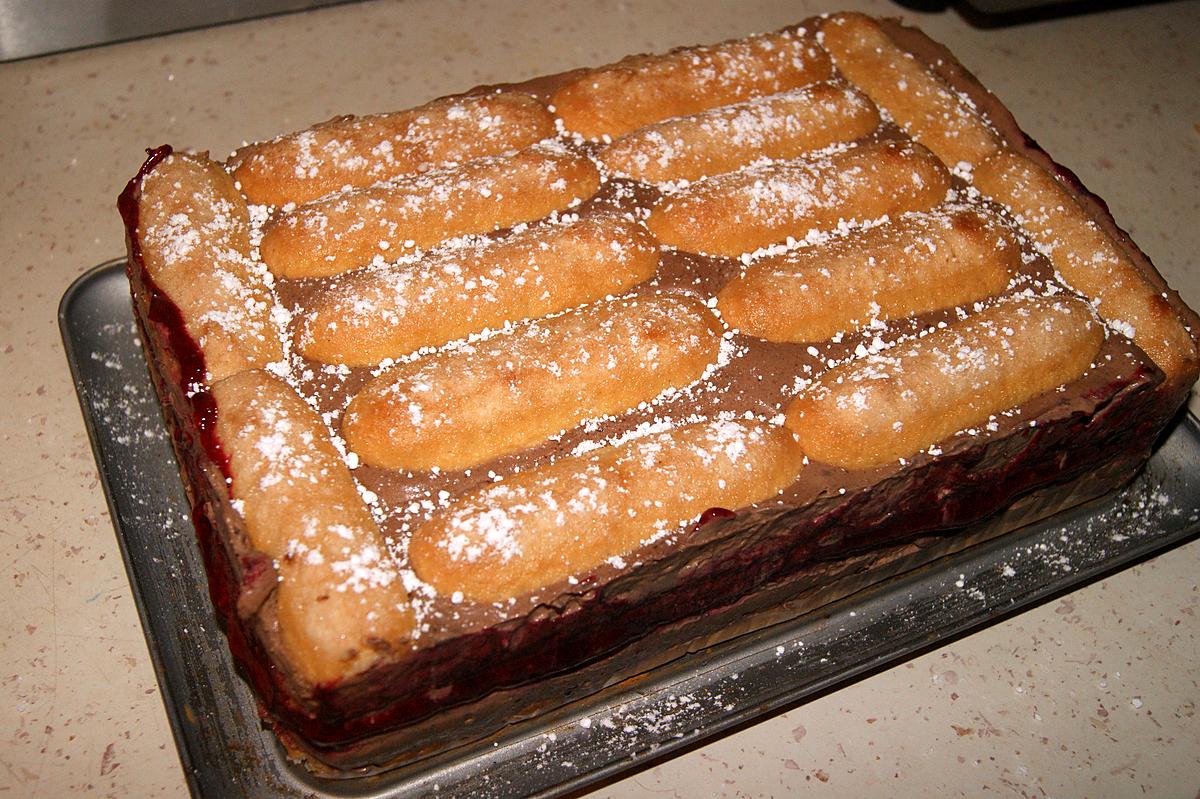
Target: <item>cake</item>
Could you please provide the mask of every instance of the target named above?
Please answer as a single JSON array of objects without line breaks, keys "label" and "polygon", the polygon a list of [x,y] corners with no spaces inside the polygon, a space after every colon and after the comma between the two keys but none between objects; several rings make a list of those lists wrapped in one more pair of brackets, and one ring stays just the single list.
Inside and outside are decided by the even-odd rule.
[{"label": "cake", "polygon": [[410,110],[336,119],[239,149],[226,160],[158,146],[120,196],[135,314],[191,503],[213,600],[235,658],[289,755],[321,774],[366,774],[450,749],[719,641],[809,610],[858,588],[1112,490],[1136,474],[1198,377],[1197,320],[1094,196],[1023,134],[1007,110],[941,46],[898,22],[837,13],[778,31],[438,98]]}]

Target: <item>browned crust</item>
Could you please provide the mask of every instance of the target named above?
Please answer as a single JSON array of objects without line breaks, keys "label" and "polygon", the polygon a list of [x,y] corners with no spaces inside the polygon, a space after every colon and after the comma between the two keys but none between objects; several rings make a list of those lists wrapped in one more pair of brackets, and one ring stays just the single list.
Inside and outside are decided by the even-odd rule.
[{"label": "browned crust", "polygon": [[[189,334],[203,347],[209,380],[215,381],[249,368],[259,368],[282,358],[282,347],[271,315],[274,300],[264,275],[250,263],[249,216],[245,201],[228,175],[205,156],[175,153],[165,157],[139,184],[138,201],[139,226],[135,233],[145,269],[180,310]],[[188,225],[194,234],[179,240],[178,231]]]},{"label": "browned crust", "polygon": [[[567,222],[538,223],[504,237],[432,252],[414,264],[399,264],[376,270],[362,270],[339,277],[301,305],[294,341],[298,350],[313,361],[371,367],[389,357],[396,358],[424,347],[437,347],[483,329],[500,328],[506,323],[550,314],[621,292],[650,278],[658,267],[658,243],[640,223],[618,214],[596,211]],[[430,305],[443,309],[437,314],[426,313]]]},{"label": "browned crust", "polygon": [[960,207],[929,214],[909,214],[894,222],[851,233],[826,243],[759,259],[723,287],[716,297],[723,321],[742,332],[772,341],[795,342],[826,340],[841,331],[860,329],[917,314],[972,303],[1005,293],[1011,279],[1020,272],[1021,250],[1013,229],[982,209]]},{"label": "browned crust", "polygon": [[399,177],[391,182],[308,203],[271,221],[264,230],[260,246],[263,262],[277,276],[296,279],[327,276],[363,267],[380,255],[434,246],[449,238],[487,232],[542,218],[591,196],[599,185],[600,175],[590,160],[565,148],[534,145],[517,153],[476,159],[462,165]]},{"label": "browned crust", "polygon": [[415,620],[395,564],[339,453],[334,449],[323,421],[284,381],[265,371],[250,369],[221,380],[211,388],[217,411],[216,432],[229,459],[231,503],[243,520],[251,548],[271,558],[278,576],[276,603],[282,654],[308,682],[319,684],[348,678],[369,668],[377,659],[399,651],[410,642]]},{"label": "browned crust", "polygon": [[[348,186],[359,189],[397,176],[424,171],[443,164],[494,155],[531,144],[555,133],[553,118],[537,99],[519,92],[498,92],[437,99],[415,109],[363,117],[340,116],[305,130],[241,148],[229,159],[228,168],[250,202],[272,205],[310,201]],[[374,164],[363,156],[376,153]]]},{"label": "browned crust", "polygon": [[[717,504],[750,505],[767,499],[792,482],[803,467],[803,453],[793,437],[781,428],[759,423],[721,422],[686,426],[555,462],[470,494],[415,532],[408,552],[416,573],[443,593],[457,592],[485,601],[502,602],[514,594],[538,590],[548,582],[591,571],[603,563],[627,555],[643,545],[645,536],[665,534]],[[511,530],[500,540],[495,534],[498,516],[506,521],[499,526]]]},{"label": "browned crust", "polygon": [[631,131],[601,150],[597,157],[609,171],[645,182],[693,181],[707,176],[730,172],[763,159],[781,160],[794,158],[838,143],[852,142],[869,134],[881,124],[877,108],[862,93],[843,81],[820,81],[797,89],[682,117],[676,117]]},{"label": "browned crust", "polygon": [[910,211],[929,210],[944,201],[951,178],[944,164],[920,144],[886,141],[863,144],[828,156],[774,163],[709,178],[667,195],[654,207],[646,224],[661,242],[681,250],[734,258],[792,238],[801,239],[812,229],[834,230],[840,221],[869,221]]},{"label": "browned crust", "polygon": [[547,319],[531,320],[479,343],[437,352],[428,357],[401,364],[381,374],[350,400],[342,430],[350,446],[368,463],[392,469],[453,469],[474,467],[497,456],[530,447],[589,418],[617,413],[652,400],[662,392],[691,384],[718,360],[723,329],[710,311],[693,297],[664,296],[624,297],[581,307]]},{"label": "browned crust", "polygon": [[663,54],[630,56],[617,63],[585,71],[568,78],[552,95],[549,102],[567,129],[588,138],[617,137],[629,131],[666,118],[691,114],[713,107],[778,92],[827,78],[830,72],[829,56],[814,44],[810,36],[785,31],[711,45],[682,48]]}]

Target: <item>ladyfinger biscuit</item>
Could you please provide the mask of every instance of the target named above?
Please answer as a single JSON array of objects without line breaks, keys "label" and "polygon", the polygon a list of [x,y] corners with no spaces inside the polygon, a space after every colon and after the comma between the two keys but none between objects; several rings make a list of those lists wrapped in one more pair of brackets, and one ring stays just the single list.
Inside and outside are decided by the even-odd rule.
[{"label": "ladyfinger biscuit", "polygon": [[992,215],[980,209],[964,207],[948,212],[916,213],[821,244],[759,259],[726,285],[717,296],[723,321],[742,332],[772,341],[818,341],[871,324],[968,303],[1002,293],[1021,265],[1021,250],[1014,232]]},{"label": "ladyfinger biscuit", "polygon": [[694,382],[717,357],[723,330],[716,319],[700,300],[670,295],[617,298],[542,320],[533,320],[476,344],[447,349],[395,367],[365,386],[348,405],[342,431],[351,449],[366,463],[393,469],[465,468],[539,442],[587,419],[621,412],[656,397],[665,390]]},{"label": "ladyfinger biscuit", "polygon": [[793,435],[782,428],[758,423],[717,421],[688,425],[569,458],[513,476],[470,493],[414,532],[409,547],[409,562],[419,577],[441,593],[460,592],[479,601],[499,602],[537,590],[573,575],[584,575],[607,561],[616,561],[657,536],[673,532],[714,506],[737,508],[768,499],[793,481],[802,468],[803,454]]},{"label": "ladyfinger biscuit", "polygon": [[851,470],[878,466],[907,457],[963,429],[986,422],[988,417],[1076,379],[1089,367],[1103,343],[1104,331],[1086,302],[1066,295],[1055,298],[1017,296],[1001,301],[973,315],[885,353],[871,355],[830,369],[786,409],[786,425],[796,432],[806,452],[815,459]]},{"label": "ladyfinger biscuit", "polygon": [[555,134],[554,118],[535,98],[511,91],[492,94],[440,99],[410,110],[364,117],[342,116],[286,136],[240,148],[227,164],[248,199],[253,203],[275,205],[305,202],[347,188],[361,188],[403,175],[421,172],[449,162],[459,162],[518,149]]},{"label": "ladyfinger biscuit", "polygon": [[1000,148],[1001,140],[970,105],[910,54],[901,50],[873,20],[860,14],[843,12],[823,21],[817,39],[830,54],[839,72],[863,90],[911,136],[935,153],[945,164],[954,165],[960,162],[978,163]]},{"label": "ladyfinger biscuit", "polygon": [[276,276],[295,278],[327,276],[364,266],[380,255],[387,256],[412,247],[427,248],[452,237],[488,231],[542,218],[596,192],[601,177],[590,159],[559,146],[539,143],[515,154],[478,159],[453,168],[442,169],[311,203],[283,216],[265,228],[260,247],[262,260]]},{"label": "ladyfinger biscuit", "polygon": [[626,134],[601,151],[598,158],[612,172],[648,182],[688,181],[732,171],[761,159],[791,159],[836,143],[853,141],[873,131],[881,123],[878,111],[870,99],[843,82],[822,81],[802,88],[657,123]]},{"label": "ladyfinger biscuit", "polygon": [[780,32],[730,41],[716,45],[682,48],[662,55],[632,56],[610,65],[586,71],[557,90],[550,99],[552,107],[567,129],[590,139],[615,138],[637,128],[671,117],[682,116],[755,97],[781,92],[830,77],[832,70],[828,55],[804,33]]},{"label": "ladyfinger biscuit", "polygon": [[278,623],[282,645],[307,679],[320,684],[363,671],[382,654],[408,640],[413,627],[413,614],[397,570],[343,460],[331,444],[325,423],[284,382],[262,370],[247,370],[213,385],[212,392],[218,408],[216,432],[228,460],[231,499],[244,521],[251,546],[274,559],[278,573]]},{"label": "ladyfinger biscuit", "polygon": [[260,367],[282,358],[281,339],[271,316],[276,303],[269,284],[270,275],[254,267],[250,259],[248,206],[225,171],[204,156],[174,153],[161,160],[142,180],[138,202],[138,227],[136,234],[145,268],[152,279],[179,309],[188,332],[202,350],[209,380],[217,380],[246,369]]},{"label": "ladyfinger biscuit", "polygon": [[1129,258],[1087,214],[1050,173],[1020,155],[1005,150],[980,165],[974,175],[974,185],[1008,209],[1024,229],[1028,231],[1065,281],[1092,300],[1100,316],[1134,341],[1171,380],[1194,379],[1198,356],[1193,340],[1166,299],[1150,285]]},{"label": "ladyfinger biscuit", "polygon": [[681,250],[732,257],[793,237],[802,238],[811,230],[833,230],[842,221],[871,220],[910,211],[927,210],[942,202],[951,183],[948,170],[934,155],[920,145],[888,141],[861,145],[821,158],[772,163],[698,181],[677,193],[666,195],[652,211],[646,224],[662,243]]},{"label": "ladyfinger biscuit", "polygon": [[380,270],[360,270],[339,277],[300,312],[295,341],[300,352],[314,360],[358,366],[374,365],[389,357],[398,357],[423,347],[437,346],[482,330],[552,313],[615,294],[649,278],[658,266],[658,243],[641,224],[616,213],[592,212],[569,223],[536,223],[500,239],[434,253],[415,264],[398,264]]}]

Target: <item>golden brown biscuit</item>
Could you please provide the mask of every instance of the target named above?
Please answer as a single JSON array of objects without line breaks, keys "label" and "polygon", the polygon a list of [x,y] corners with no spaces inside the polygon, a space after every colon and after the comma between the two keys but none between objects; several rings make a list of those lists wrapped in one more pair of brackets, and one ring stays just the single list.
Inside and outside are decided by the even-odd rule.
[{"label": "golden brown biscuit", "polygon": [[718,293],[718,305],[724,322],[742,332],[772,341],[817,341],[877,323],[979,300],[1002,293],[1021,265],[1021,251],[1015,233],[997,218],[979,209],[960,207],[954,210],[910,214],[890,223],[860,230],[827,242],[759,259]]},{"label": "golden brown biscuit", "polygon": [[409,547],[409,561],[419,577],[444,595],[457,592],[474,599],[497,602],[532,592],[574,575],[584,576],[606,562],[618,562],[646,541],[678,530],[711,507],[739,508],[768,499],[793,481],[803,467],[803,454],[793,435],[782,428],[758,423],[714,421],[678,427],[520,473],[467,494],[414,532]]},{"label": "golden brown biscuit", "polygon": [[311,203],[285,215],[266,227],[260,246],[261,259],[273,273],[281,277],[302,278],[326,276],[365,266],[378,256],[391,258],[410,248],[429,248],[451,237],[484,232],[542,218],[594,193],[601,177],[590,159],[557,145],[537,144],[515,154],[483,158],[452,168],[442,169]]},{"label": "golden brown biscuit", "polygon": [[826,157],[773,163],[699,181],[676,193],[666,195],[651,212],[646,224],[664,244],[686,251],[733,257],[794,237],[803,239],[810,230],[834,230],[840,223],[853,220],[872,220],[909,211],[926,210],[944,201],[951,178],[946,168],[934,155],[920,145],[887,141],[853,147]]},{"label": "golden brown biscuit", "polygon": [[1197,363],[1195,343],[1164,296],[1158,293],[1129,259],[1085,212],[1050,173],[1014,152],[1003,151],[977,167],[973,181],[979,189],[1006,207],[1049,257],[1064,280],[1093,301],[1100,316],[1133,340],[1172,380],[1193,379]]},{"label": "golden brown biscuit", "polygon": [[859,87],[915,139],[930,149],[946,164],[955,165],[960,162],[978,163],[1001,147],[1001,140],[970,105],[910,54],[900,50],[874,20],[857,13],[836,14],[823,21],[817,39],[831,55],[839,72]]},{"label": "golden brown biscuit", "polygon": [[347,408],[342,431],[349,445],[366,463],[393,469],[463,468],[532,445],[590,418],[622,412],[671,388],[682,387],[697,379],[717,359],[723,330],[711,312],[698,299],[669,295],[616,298],[540,320],[531,320],[478,343],[443,350],[387,370],[358,393]]},{"label": "golden brown biscuit", "polygon": [[683,48],[661,55],[632,56],[610,65],[586,71],[555,91],[550,104],[567,129],[590,139],[614,138],[645,125],[671,117],[689,115],[710,108],[783,91],[831,77],[829,56],[806,34],[783,32],[743,38],[715,45]]},{"label": "golden brown biscuit", "polygon": [[787,408],[786,425],[796,432],[807,454],[817,460],[851,469],[870,468],[905,458],[966,428],[986,422],[988,417],[1077,379],[1092,363],[1104,339],[1103,329],[1086,302],[1066,295],[1055,298],[1017,296],[1005,299],[965,319],[884,352],[864,357],[830,369]]},{"label": "golden brown biscuit", "polygon": [[338,277],[301,310],[295,338],[299,352],[321,362],[365,366],[511,322],[552,313],[618,293],[649,278],[658,266],[658,244],[642,224],[616,213],[594,211],[565,223],[538,222],[501,238],[433,253],[415,264],[397,264],[380,270],[361,270]]},{"label": "golden brown biscuit", "polygon": [[328,430],[315,412],[287,385],[266,371],[249,369],[215,384],[211,390],[217,405],[217,435],[228,458],[230,496],[243,519],[252,547],[274,559],[279,576],[277,608],[280,640],[292,662],[314,683],[330,682],[367,669],[381,655],[408,641],[415,619],[398,571],[345,463],[330,442]]},{"label": "golden brown biscuit", "polygon": [[202,155],[175,153],[160,161],[142,181],[138,201],[138,242],[147,273],[179,309],[188,332],[201,348],[210,380],[217,380],[246,369],[260,367],[282,358],[282,345],[271,313],[275,305],[268,275],[250,261],[249,220],[246,203],[222,168]]},{"label": "golden brown biscuit", "polygon": [[241,148],[229,160],[228,167],[251,203],[274,205],[306,202],[346,188],[361,188],[403,175],[425,171],[439,165],[493,155],[521,148],[555,134],[554,119],[540,102],[525,94],[499,91],[493,94],[440,99],[410,110],[363,117],[341,116],[298,132]]},{"label": "golden brown biscuit", "polygon": [[761,159],[791,159],[833,144],[853,141],[873,131],[880,123],[879,111],[868,98],[844,82],[823,81],[799,89],[718,108],[690,116],[671,119],[633,131],[613,142],[599,153],[599,161],[612,172],[647,182],[689,181],[732,171]]}]

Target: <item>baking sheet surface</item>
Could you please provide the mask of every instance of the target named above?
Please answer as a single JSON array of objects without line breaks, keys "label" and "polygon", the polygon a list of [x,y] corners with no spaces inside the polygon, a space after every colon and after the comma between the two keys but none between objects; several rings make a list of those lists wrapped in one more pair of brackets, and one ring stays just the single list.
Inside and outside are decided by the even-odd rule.
[{"label": "baking sheet surface", "polygon": [[674,662],[637,681],[637,689],[620,686],[473,745],[376,776],[325,781],[287,762],[272,734],[262,726],[252,693],[238,676],[209,601],[201,557],[195,543],[189,508],[134,326],[123,260],[96,266],[67,289],[59,310],[60,327],[109,506],[187,779],[194,795],[205,797],[278,797],[555,796],[585,787],[740,724],[750,722],[1189,539],[1200,529],[1200,427],[1193,416],[1182,417],[1137,481],[1114,495],[949,557],[803,617]]}]

